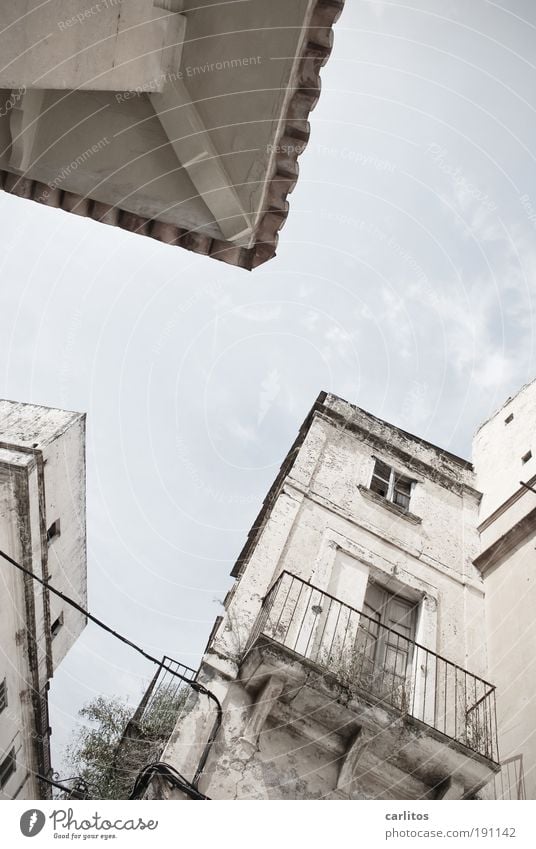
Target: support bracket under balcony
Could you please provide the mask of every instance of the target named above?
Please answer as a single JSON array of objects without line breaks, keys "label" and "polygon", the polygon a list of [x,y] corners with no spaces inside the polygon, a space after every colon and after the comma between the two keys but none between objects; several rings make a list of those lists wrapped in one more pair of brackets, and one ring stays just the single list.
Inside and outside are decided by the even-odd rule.
[{"label": "support bracket under balcony", "polygon": [[256,749],[259,737],[268,716],[274,704],[281,695],[285,687],[285,683],[284,679],[276,676],[272,676],[268,680],[257,696],[243,734],[240,739],[246,746]]},{"label": "support bracket under balcony", "polygon": [[460,779],[452,776],[441,784],[436,795],[436,799],[441,800],[459,800],[463,798],[465,794],[464,782]]},{"label": "support bracket under balcony", "polygon": [[347,750],[341,765],[336,787],[336,792],[346,795],[350,793],[348,789],[354,780],[358,763],[364,751],[372,740],[374,735],[368,730],[361,728],[351,742]]}]

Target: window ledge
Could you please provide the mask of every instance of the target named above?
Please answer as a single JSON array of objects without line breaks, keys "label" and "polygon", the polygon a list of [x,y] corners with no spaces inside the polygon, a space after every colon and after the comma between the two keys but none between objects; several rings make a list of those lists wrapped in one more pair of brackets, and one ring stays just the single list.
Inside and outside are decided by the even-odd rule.
[{"label": "window ledge", "polygon": [[397,516],[413,524],[422,524],[422,518],[389,501],[369,488],[362,485],[358,485],[358,488],[361,494],[368,499],[388,510]]}]

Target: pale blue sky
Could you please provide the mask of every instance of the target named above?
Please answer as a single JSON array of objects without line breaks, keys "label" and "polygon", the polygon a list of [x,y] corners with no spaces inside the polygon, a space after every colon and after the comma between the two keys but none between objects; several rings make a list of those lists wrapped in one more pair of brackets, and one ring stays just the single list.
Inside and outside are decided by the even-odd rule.
[{"label": "pale blue sky", "polygon": [[[196,665],[230,580],[228,575],[262,500],[303,419],[321,389],[329,390],[456,453],[469,457],[471,436],[480,421],[535,373],[534,306],[536,259],[536,53],[536,7],[528,0],[413,0],[407,3],[349,0],[336,30],[334,53],[323,75],[323,95],[312,117],[311,143],[300,161],[301,174],[276,259],[251,274],[127,233],[0,194],[2,234],[0,393],[5,397],[88,412],[88,502],[90,610],[153,652]],[[153,668],[89,626],[53,680],[51,699],[56,752],[68,738],[78,707],[98,692],[128,695],[136,701]]]}]

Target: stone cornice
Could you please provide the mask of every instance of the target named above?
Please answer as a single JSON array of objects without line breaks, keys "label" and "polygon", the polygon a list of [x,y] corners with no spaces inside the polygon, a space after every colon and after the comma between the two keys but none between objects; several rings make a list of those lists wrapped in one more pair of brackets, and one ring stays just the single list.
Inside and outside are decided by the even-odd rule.
[{"label": "stone cornice", "polygon": [[536,532],[536,507],[478,556],[474,561],[475,567],[480,571],[483,576],[495,565],[502,561],[515,548],[527,538],[532,533]]}]

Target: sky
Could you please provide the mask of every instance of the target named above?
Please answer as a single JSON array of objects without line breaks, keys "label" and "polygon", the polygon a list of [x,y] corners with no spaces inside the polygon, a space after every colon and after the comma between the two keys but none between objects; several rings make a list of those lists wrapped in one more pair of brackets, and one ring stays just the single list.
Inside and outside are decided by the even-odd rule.
[{"label": "sky", "polygon": [[[251,273],[136,235],[0,193],[2,248],[0,282],[0,396],[88,413],[88,585],[90,611],[158,657],[164,654],[196,668],[231,581],[229,574],[264,497],[318,392],[325,389],[456,454],[469,457],[476,426],[536,374],[534,305],[536,262],[536,58],[536,5],[529,0],[420,0],[383,2],[349,0],[336,28],[334,52],[323,73],[323,96],[311,117],[311,140],[300,161],[300,177],[275,259]],[[55,765],[76,724],[79,707],[98,694],[124,696],[135,706],[154,670],[151,665],[90,624],[54,676],[50,694]]]}]

